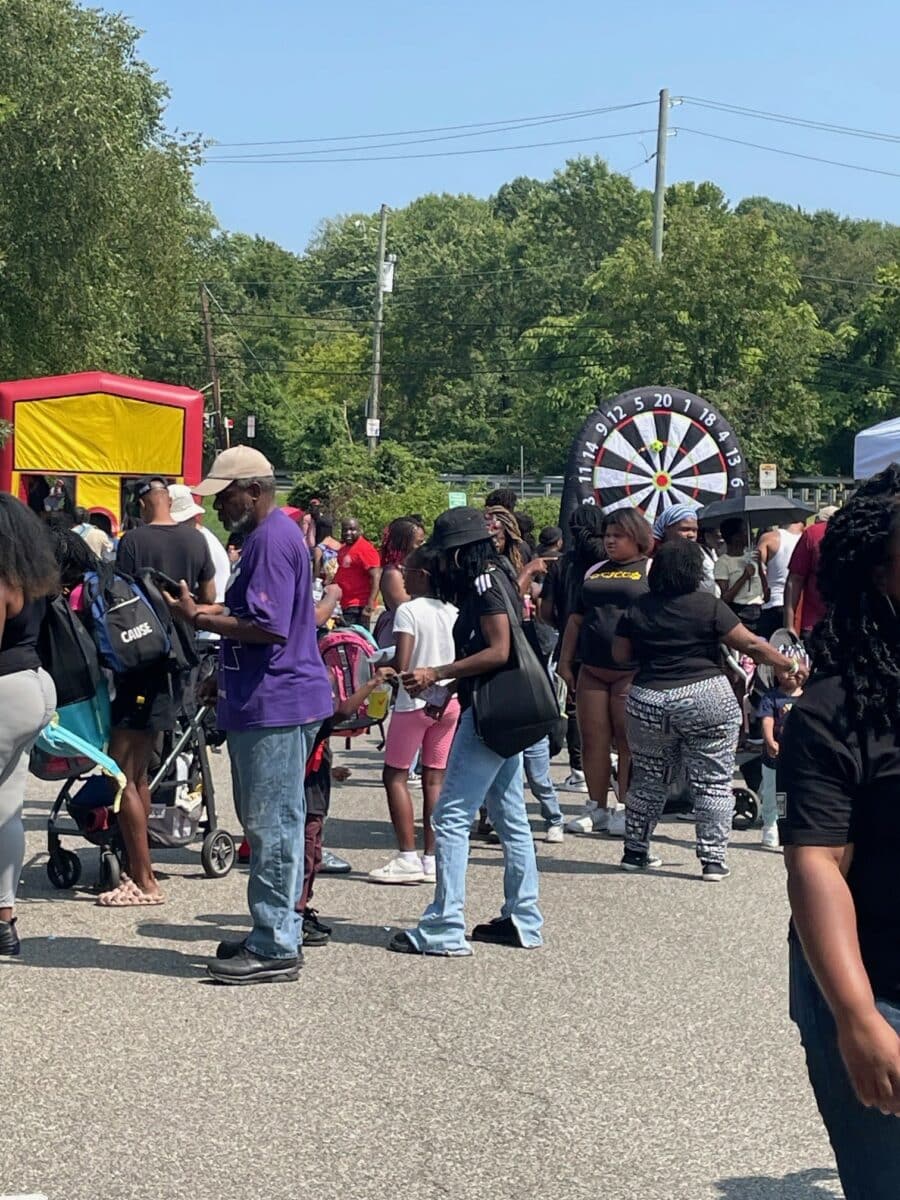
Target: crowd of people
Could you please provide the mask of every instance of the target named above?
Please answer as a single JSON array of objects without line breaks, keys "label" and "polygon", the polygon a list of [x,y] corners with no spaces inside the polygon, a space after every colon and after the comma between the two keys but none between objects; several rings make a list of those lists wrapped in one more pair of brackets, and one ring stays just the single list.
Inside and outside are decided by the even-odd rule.
[{"label": "crowd of people", "polygon": [[[433,885],[434,895],[415,927],[395,934],[388,949],[410,955],[468,956],[478,941],[531,949],[544,940],[535,841],[525,806],[526,785],[539,804],[547,842],[586,832],[623,839],[622,870],[647,873],[660,865],[651,840],[665,808],[680,797],[695,824],[700,879],[713,883],[727,878],[737,748],[752,747],[755,717],[762,765],[762,845],[785,848],[793,919],[791,951],[792,1012],[800,1027],[812,1080],[849,1196],[879,1197],[898,1168],[898,1138],[886,1114],[900,1114],[900,922],[893,876],[900,830],[892,805],[900,782],[900,470],[895,466],[862,486],[843,508],[760,532],[754,545],[744,517],[710,529],[689,504],[667,507],[651,527],[638,509],[580,506],[561,527],[536,530],[510,490],[493,492],[483,506],[448,509],[428,528],[417,513],[399,516],[373,541],[349,514],[339,528],[319,504],[299,522],[277,505],[273,468],[258,451],[239,445],[218,455],[203,483],[192,489],[149,477],[134,490],[142,519],[116,541],[78,510],[61,529],[56,505],[47,524],[11,495],[0,499],[0,955],[20,952],[14,905],[24,850],[21,816],[29,748],[55,709],[55,691],[38,649],[47,600],[63,592],[78,610],[84,579],[105,560],[131,579],[150,570],[171,584],[167,598],[176,639],[218,642],[218,675],[203,687],[227,738],[235,807],[249,850],[248,900],[253,928],[244,941],[222,943],[207,970],[215,981],[234,984],[297,979],[304,945],[322,944],[330,932],[311,905],[333,779],[346,773],[332,763],[329,736],[390,686],[394,702],[384,749],[383,781],[397,852],[368,876],[375,885]],[[129,871],[97,900],[110,909],[163,903],[148,844],[149,765],[157,736],[175,725],[184,666],[172,654],[149,668],[113,676],[109,752],[126,777],[117,818]],[[504,853],[503,903],[497,916],[466,931],[466,877],[472,832],[498,840]],[[373,671],[341,696],[319,650],[319,635],[337,622],[371,637]],[[529,744],[521,744],[490,699],[496,679],[513,670],[521,673]],[[585,810],[565,824],[549,764],[566,742],[570,773],[560,788],[585,795]],[[209,497],[229,537],[227,549],[206,529],[196,496]],[[748,660],[759,668],[754,689],[729,665]],[[549,714],[534,680],[559,685]],[[421,789],[422,843],[417,845],[415,794]]]}]

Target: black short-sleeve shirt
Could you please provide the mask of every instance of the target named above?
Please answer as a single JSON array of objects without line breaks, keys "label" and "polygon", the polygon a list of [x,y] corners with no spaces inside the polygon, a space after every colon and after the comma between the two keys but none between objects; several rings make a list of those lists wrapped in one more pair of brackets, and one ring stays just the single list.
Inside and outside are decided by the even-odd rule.
[{"label": "black short-sleeve shirt", "polygon": [[585,573],[574,611],[583,616],[577,650],[578,660],[586,665],[610,669],[634,669],[635,665],[619,664],[612,658],[612,643],[621,617],[639,598],[648,592],[647,578],[648,558],[643,558],[630,563],[617,563],[609,560],[595,564]]},{"label": "black short-sleeve shirt", "polygon": [[624,614],[619,623],[618,634],[630,639],[638,667],[634,685],[656,690],[666,690],[694,683],[723,674],[720,649],[722,640],[739,622],[737,616],[720,600],[708,592],[697,591],[674,597],[649,593],[641,598]]},{"label": "black short-sleeve shirt", "polygon": [[862,958],[876,995],[900,1003],[900,762],[900,729],[881,733],[861,732],[847,728],[848,697],[841,679],[835,675],[814,676],[787,718],[778,761],[778,788],[785,796],[785,815],[779,824],[782,844],[836,847],[852,844],[853,853],[847,881],[854,900]]},{"label": "black short-sleeve shirt", "polygon": [[132,575],[141,570],[156,569],[176,581],[184,579],[193,593],[199,585],[214,578],[215,570],[207,542],[200,531],[192,525],[174,524],[170,525],[143,525],[126,533],[119,543],[116,559],[117,566],[123,571]]},{"label": "black short-sleeve shirt", "polygon": [[[503,597],[505,591],[513,610],[521,621],[522,602],[515,585],[501,567],[497,566],[490,569],[475,580],[471,593],[461,604],[453,632],[457,660],[469,657],[485,649],[487,645],[481,627],[481,617],[508,613]],[[470,707],[477,677],[458,679],[458,696],[461,708]]]}]

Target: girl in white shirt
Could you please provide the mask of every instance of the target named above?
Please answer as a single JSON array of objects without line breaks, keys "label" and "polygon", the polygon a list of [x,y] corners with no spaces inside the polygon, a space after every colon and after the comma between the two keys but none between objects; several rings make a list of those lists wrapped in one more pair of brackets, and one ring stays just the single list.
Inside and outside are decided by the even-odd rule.
[{"label": "girl in white shirt", "polygon": [[[452,695],[439,713],[426,697],[412,698],[401,686],[386,740],[383,778],[399,852],[388,864],[369,873],[373,881],[390,884],[411,884],[435,881],[434,837],[430,817],[441,790],[449,753],[459,716],[459,702]],[[454,605],[437,600],[432,593],[429,551],[419,547],[408,556],[402,569],[409,599],[395,610],[393,631],[396,650],[393,665],[399,674],[436,663],[455,661],[453,629],[458,613]],[[408,773],[419,753],[422,759],[424,854],[420,857],[416,848],[413,805],[408,785]],[[445,689],[438,689],[437,701],[443,701]]]}]

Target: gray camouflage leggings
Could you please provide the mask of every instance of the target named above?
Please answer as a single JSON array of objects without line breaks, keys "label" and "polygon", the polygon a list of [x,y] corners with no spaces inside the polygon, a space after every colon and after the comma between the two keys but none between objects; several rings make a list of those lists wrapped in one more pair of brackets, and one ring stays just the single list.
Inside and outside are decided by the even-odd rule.
[{"label": "gray camouflage leggings", "polygon": [[666,691],[632,686],[628,702],[628,738],[633,758],[631,782],[626,800],[626,848],[637,853],[647,853],[653,832],[661,815],[674,778],[683,770],[695,809],[698,858],[703,861],[724,862],[732,824],[734,802],[732,791],[736,746],[741,725],[741,711],[728,681],[722,675]]}]

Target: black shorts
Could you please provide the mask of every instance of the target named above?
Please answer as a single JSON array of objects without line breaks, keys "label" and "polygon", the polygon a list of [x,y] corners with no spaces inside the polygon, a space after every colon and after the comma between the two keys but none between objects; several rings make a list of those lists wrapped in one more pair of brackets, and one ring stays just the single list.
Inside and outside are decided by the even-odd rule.
[{"label": "black shorts", "polygon": [[178,681],[173,675],[168,662],[162,662],[158,667],[114,677],[115,695],[111,703],[111,728],[153,733],[174,730],[176,723],[177,706],[174,697],[178,695]]}]

